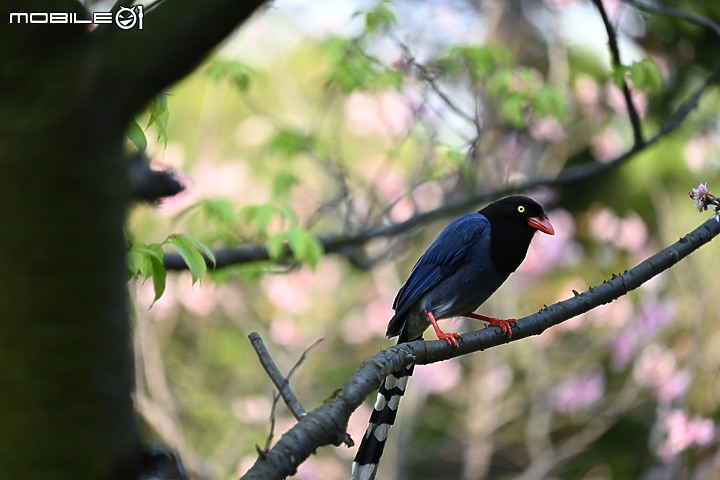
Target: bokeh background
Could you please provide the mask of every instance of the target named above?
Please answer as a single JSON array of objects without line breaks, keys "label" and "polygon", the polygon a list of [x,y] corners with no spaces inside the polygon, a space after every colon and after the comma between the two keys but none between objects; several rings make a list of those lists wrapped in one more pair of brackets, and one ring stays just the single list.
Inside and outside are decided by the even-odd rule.
[{"label": "bokeh background", "polygon": [[[166,142],[148,128],[153,165],[177,170],[188,187],[184,193],[153,206],[137,205],[129,220],[128,235],[136,242],[160,242],[173,232],[187,232],[215,249],[268,242],[286,232],[352,235],[373,226],[402,221],[482,191],[553,176],[567,166],[611,161],[632,146],[626,104],[614,78],[604,26],[592,2],[571,0],[517,1],[429,0],[396,2],[279,0],[259,13],[196,71],[167,92],[169,116]],[[416,368],[381,465],[381,478],[534,479],[720,478],[720,344],[717,278],[720,257],[716,240],[631,294],[533,337],[459,359]],[[148,436],[177,449],[196,478],[235,479],[252,464],[268,441],[273,389],[246,337],[252,330],[260,333],[280,368],[286,373],[309,346],[322,337],[290,380],[305,409],[313,409],[340,387],[364,359],[393,344],[383,337],[394,296],[422,252],[454,214],[399,235],[356,245],[340,255],[319,256],[310,239],[301,263],[248,262],[216,271],[194,285],[189,272],[168,274],[166,293],[154,305],[152,282],[130,281],[136,322],[137,402]],[[692,115],[675,132],[608,173],[558,188],[543,186],[527,192],[546,206],[557,236],[537,236],[522,267],[480,311],[497,317],[520,317],[602,282],[677,240],[708,217],[697,212],[687,193],[701,182],[720,189],[716,90],[710,89]],[[642,13],[624,2],[603,2],[617,30],[623,64],[641,63],[644,72],[629,76],[645,132],[652,135],[718,62],[718,39],[709,31],[676,18]],[[355,449],[327,447],[306,461],[295,476],[301,479],[346,479]],[[720,8],[711,2],[673,1],[668,3],[702,17],[719,19]],[[350,418],[349,434],[361,439],[374,397]],[[280,402],[275,413],[274,435],[280,435],[295,422]],[[481,327],[470,320],[446,320],[448,330],[466,331]]]}]

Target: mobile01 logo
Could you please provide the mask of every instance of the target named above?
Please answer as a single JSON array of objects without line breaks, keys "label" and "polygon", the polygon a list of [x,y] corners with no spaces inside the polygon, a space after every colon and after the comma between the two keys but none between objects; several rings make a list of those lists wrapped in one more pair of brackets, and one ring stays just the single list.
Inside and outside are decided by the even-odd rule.
[{"label": "mobile01 logo", "polygon": [[78,18],[78,13],[58,12],[38,12],[26,13],[16,12],[10,13],[10,24],[92,24],[96,25],[107,24],[115,24],[119,29],[128,30],[134,28],[141,30],[143,29],[143,18],[144,14],[142,5],[137,5],[132,7],[120,7],[118,11],[114,14],[111,12],[93,12],[90,19]]}]

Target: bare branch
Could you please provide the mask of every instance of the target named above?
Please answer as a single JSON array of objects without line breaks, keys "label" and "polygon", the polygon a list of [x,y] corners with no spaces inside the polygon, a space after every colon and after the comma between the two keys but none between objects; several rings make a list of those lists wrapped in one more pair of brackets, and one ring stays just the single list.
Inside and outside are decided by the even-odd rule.
[{"label": "bare branch", "polygon": [[[257,332],[253,332],[248,335],[249,340],[257,355],[261,364],[291,412],[298,421],[307,413],[300,403],[289,385],[288,379],[283,376],[273,360],[264,344],[263,340]],[[314,347],[320,340],[314,344],[310,348]],[[305,352],[300,360],[305,358]]]},{"label": "bare branch", "polygon": [[420,79],[427,84],[449,108],[459,116],[474,125],[477,123],[477,119],[473,116],[467,113],[454,103],[438,84],[434,75],[430,72],[426,66],[416,60],[409,47],[404,42],[395,39],[403,51],[406,59],[410,65],[416,69]]},{"label": "bare branch", "polygon": [[511,339],[503,335],[499,329],[486,328],[462,335],[459,349],[450,348],[444,341],[416,341],[395,346],[379,353],[364,362],[355,372],[342,388],[318,408],[308,413],[296,425],[283,435],[279,442],[252,466],[242,479],[282,479],[295,473],[297,467],[321,446],[340,444],[350,415],[378,386],[387,374],[411,363],[422,365],[441,361],[475,352],[542,333],[548,328],[614,300],[634,289],[671,267],[720,234],[720,222],[711,218],[674,244],[662,250],[621,275],[616,275],[602,284],[587,291],[547,307],[536,313],[518,320]]},{"label": "bare branch", "polygon": [[675,8],[652,4],[647,3],[639,0],[625,0],[628,4],[640,10],[650,13],[681,19],[705,28],[713,32],[716,36],[720,37],[720,25],[708,18],[699,16],[689,12]]},{"label": "bare branch", "polygon": [[[600,14],[608,36],[608,42],[614,67],[619,69],[622,65],[619,48],[617,40],[617,36],[604,7],[602,0],[592,0],[598,9]],[[641,145],[644,141],[640,119],[638,112],[632,98],[632,94],[626,80],[623,78],[623,93],[633,133],[635,145]]]},{"label": "bare branch", "polygon": [[[204,2],[200,0],[187,0],[171,2],[156,2],[144,13],[144,29],[123,30],[102,25],[92,33],[98,52],[91,58],[98,63],[93,67],[97,77],[96,82],[105,86],[104,90],[111,93],[123,115],[129,117],[136,113],[152,96],[188,74],[224,39],[238,26],[250,17],[266,0],[237,1],[233,0],[218,0],[214,2]],[[123,1],[117,3],[116,8],[128,3]]]},{"label": "bare branch", "polygon": [[[262,456],[266,451],[270,449],[272,441],[274,437],[274,432],[276,421],[275,413],[279,398],[281,398],[281,394],[279,392],[274,394],[272,404],[270,416],[270,428],[264,449],[260,452]],[[324,340],[320,338],[308,347],[302,354],[290,370],[285,380],[284,384],[288,384],[291,377],[299,367],[306,359],[310,351],[311,351]],[[352,446],[354,443],[348,434],[347,446]],[[253,332],[251,335],[259,335]],[[300,419],[296,415],[295,419]],[[293,393],[290,389],[291,395]],[[303,416],[305,413],[303,409]]]}]

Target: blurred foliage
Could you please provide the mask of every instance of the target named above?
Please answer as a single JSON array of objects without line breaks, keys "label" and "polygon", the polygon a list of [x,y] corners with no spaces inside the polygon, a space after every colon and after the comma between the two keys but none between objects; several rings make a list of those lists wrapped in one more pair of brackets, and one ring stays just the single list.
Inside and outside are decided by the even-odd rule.
[{"label": "blurred foliage", "polygon": [[[624,4],[615,4],[624,67],[611,69],[601,21],[592,6],[571,2],[503,2],[487,12],[471,2],[381,2],[323,25],[311,5],[278,7],[259,16],[210,60],[154,103],[128,132],[134,146],[152,156],[155,164],[176,169],[187,179],[187,191],[154,207],[138,205],[129,220],[131,274],[156,283],[132,282],[138,327],[138,404],[150,433],[177,448],[198,477],[235,478],[252,463],[268,435],[272,388],[245,336],[258,330],[284,373],[317,338],[324,337],[290,381],[305,409],[312,409],[333,393],[365,358],[392,344],[383,338],[395,294],[419,256],[450,218],[395,238],[378,239],[337,256],[324,255],[316,235],[360,233],[372,225],[401,221],[482,189],[553,174],[567,166],[610,161],[631,146],[632,136],[618,79],[630,79],[646,135],[655,131],[717,62],[712,34],[675,18],[641,15]],[[717,433],[720,359],[715,273],[720,266],[717,245],[710,244],[632,294],[532,338],[457,360],[416,368],[380,468],[384,478],[711,478],[720,466]],[[679,130],[612,172],[558,190],[542,189],[529,193],[546,206],[558,235],[537,237],[522,267],[480,311],[500,317],[524,316],[632,266],[703,222],[686,193],[704,180],[718,191],[718,98],[711,92]],[[200,253],[245,244],[267,246],[273,259],[214,270],[201,283]],[[347,478],[354,449],[323,448],[300,468],[297,478]],[[186,256],[190,272],[165,274],[159,256],[172,245]],[[712,2],[669,2],[718,21],[720,12]],[[372,399],[350,419],[349,433],[358,441],[367,423]],[[294,423],[280,404],[275,425],[276,437]],[[449,330],[478,328],[477,322],[448,320]],[[137,135],[142,124],[159,135]]]}]

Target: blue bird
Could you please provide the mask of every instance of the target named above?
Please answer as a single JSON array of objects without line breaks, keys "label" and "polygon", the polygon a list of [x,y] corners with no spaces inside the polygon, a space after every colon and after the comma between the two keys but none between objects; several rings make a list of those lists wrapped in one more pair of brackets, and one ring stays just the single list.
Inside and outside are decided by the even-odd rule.
[{"label": "blue bird", "polygon": [[[511,324],[515,319],[500,319],[473,313],[477,308],[486,301],[519,266],[524,259],[534,234],[538,231],[554,236],[554,229],[540,205],[530,198],[523,196],[512,196],[491,203],[479,211],[466,214],[451,222],[418,260],[409,277],[397,294],[393,306],[395,313],[388,325],[387,334],[389,338],[398,336],[398,343],[421,339],[424,331],[431,325],[438,337],[457,349],[459,333],[444,333],[436,322],[441,319],[462,316],[486,321],[491,326],[499,326],[504,334],[512,336]],[[370,421],[353,463],[352,480],[374,480],[389,431],[395,420],[398,406],[415,365],[411,365],[389,375],[381,385]]]}]

